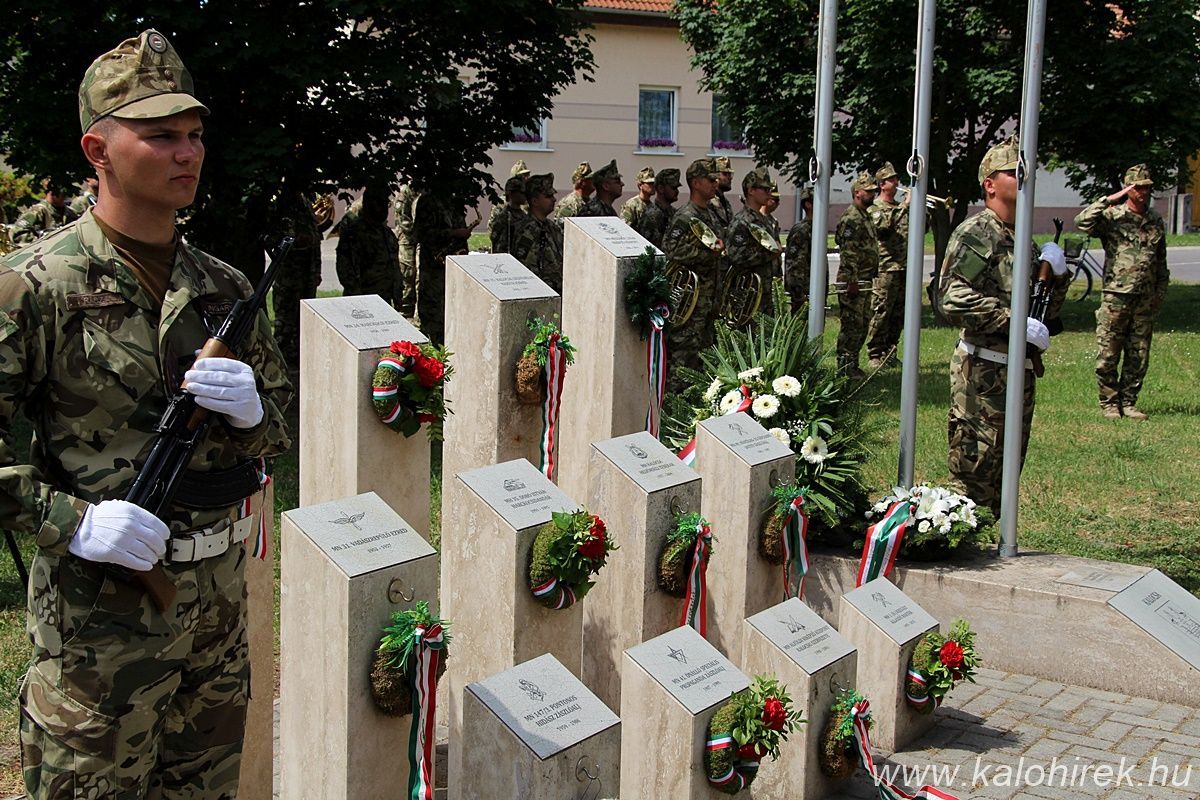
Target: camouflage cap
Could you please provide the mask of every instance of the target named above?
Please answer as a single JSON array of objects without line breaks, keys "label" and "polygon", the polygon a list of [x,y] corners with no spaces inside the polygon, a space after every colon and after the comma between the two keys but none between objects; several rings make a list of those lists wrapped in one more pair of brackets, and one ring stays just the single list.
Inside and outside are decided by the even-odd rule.
[{"label": "camouflage cap", "polygon": [[881,183],[885,180],[894,177],[899,177],[893,165],[890,161],[885,161],[882,167],[876,171],[875,176],[876,182]]},{"label": "camouflage cap", "polygon": [[554,173],[547,173],[545,174],[530,175],[526,183],[526,192],[530,197],[546,194],[551,195],[556,193],[554,186]]},{"label": "camouflage cap", "polygon": [[591,171],[590,163],[585,161],[580,163],[573,172],[571,179],[573,185],[578,183],[587,177]]},{"label": "camouflage cap", "polygon": [[686,170],[686,176],[689,180],[695,178],[702,177],[717,180],[719,172],[715,159],[706,157],[693,161]]},{"label": "camouflage cap", "polygon": [[732,174],[733,170],[730,157],[725,156],[716,156],[714,159],[717,172],[724,173],[728,173]]},{"label": "camouflage cap", "polygon": [[759,167],[752,170],[744,176],[742,183],[743,193],[755,188],[771,190],[773,183],[768,169],[764,167]]},{"label": "camouflage cap", "polygon": [[526,191],[526,187],[527,179],[526,174],[515,175],[507,179],[504,186],[505,193],[514,193],[512,192],[523,193]]},{"label": "camouflage cap", "polygon": [[157,30],[149,29],[136,38],[127,39],[112,50],[99,56],[88,68],[79,87],[78,96],[81,127],[84,133],[97,121],[107,116],[129,119],[153,119],[169,116],[191,109],[207,115],[209,110],[194,96],[194,85],[190,74],[169,41]]},{"label": "camouflage cap", "polygon": [[510,171],[510,177],[527,177],[532,173],[523,160],[517,160],[513,165]]},{"label": "camouflage cap", "polygon": [[675,188],[679,188],[681,184],[680,171],[675,168],[670,168],[658,171],[655,180],[655,185],[667,186]]},{"label": "camouflage cap", "polygon": [[809,201],[813,201],[813,192],[812,187],[808,185],[801,186],[797,193],[797,198],[799,202]]},{"label": "camouflage cap", "polygon": [[615,178],[619,179],[622,177],[618,169],[615,159],[608,164],[593,171],[586,177],[594,183],[598,183],[604,180]]},{"label": "camouflage cap", "polygon": [[651,167],[645,167],[638,171],[636,178],[637,183],[653,183],[656,178],[656,171]]},{"label": "camouflage cap", "polygon": [[1147,165],[1143,163],[1129,168],[1124,175],[1124,185],[1147,186],[1153,186],[1153,182],[1150,171]]},{"label": "camouflage cap", "polygon": [[851,191],[861,190],[873,192],[878,191],[878,185],[874,177],[868,171],[861,171],[851,184]]},{"label": "camouflage cap", "polygon": [[772,180],[770,188],[771,197],[779,199],[781,195],[776,181]]},{"label": "camouflage cap", "polygon": [[978,180],[982,184],[983,180],[994,173],[1000,171],[1017,169],[1020,155],[1018,137],[1014,135],[1004,141],[990,148],[985,155],[980,164],[978,175]]}]

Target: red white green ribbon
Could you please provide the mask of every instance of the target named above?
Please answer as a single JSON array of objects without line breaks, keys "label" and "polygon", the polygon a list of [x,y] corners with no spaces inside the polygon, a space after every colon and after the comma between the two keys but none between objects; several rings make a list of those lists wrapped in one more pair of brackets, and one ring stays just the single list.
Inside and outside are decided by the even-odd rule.
[{"label": "red white green ribbon", "polygon": [[923,786],[914,794],[910,794],[887,780],[879,771],[874,762],[869,735],[869,729],[866,718],[869,710],[869,702],[864,699],[854,706],[851,711],[855,744],[860,760],[877,787],[881,800],[958,800],[957,796],[928,785]]},{"label": "red white green ribbon", "polygon": [[666,337],[664,333],[665,325],[670,313],[668,305],[659,303],[650,312],[650,331],[647,341],[647,370],[649,393],[649,402],[646,419],[646,430],[657,438],[660,431],[661,411],[666,385],[666,370],[667,356]]},{"label": "red white green ribbon", "polygon": [[[253,536],[248,538],[247,542],[251,550],[251,557],[266,561],[269,551],[269,545],[270,541],[267,530],[267,514],[272,512],[265,507],[266,489],[272,482],[271,476],[267,473],[265,458],[260,458],[258,470],[260,482],[259,492],[264,500],[263,506],[260,511],[259,523]],[[244,519],[252,513],[252,502],[253,494],[243,500],[239,512],[238,519]]]},{"label": "red white green ribbon", "polygon": [[546,378],[546,393],[542,408],[543,433],[540,444],[541,470],[548,479],[554,481],[557,463],[555,457],[556,443],[556,431],[567,364],[567,355],[560,343],[560,334],[555,332],[550,335],[548,346],[547,360],[544,370]]},{"label": "red white green ribbon", "polygon": [[554,603],[553,608],[557,610],[564,609],[576,603],[576,596],[571,586],[554,578],[550,579],[531,590],[534,596],[540,600],[548,596],[552,598]]},{"label": "red white green ribbon", "polygon": [[[392,399],[397,396],[399,389],[398,383],[384,386],[373,387],[372,394],[375,401]],[[388,368],[403,376],[407,371],[403,361],[390,357],[385,357],[379,360],[377,368]],[[400,416],[403,410],[403,404],[397,403],[392,412],[383,419],[384,424],[391,424]]]},{"label": "red white green ribbon", "polygon": [[697,535],[692,556],[684,603],[681,626],[688,626],[697,630],[702,637],[706,637],[707,622],[706,573],[708,558],[712,537],[711,529],[707,524],[701,523],[697,525]]},{"label": "red white green ribbon", "polygon": [[694,467],[696,456],[696,440],[694,436],[683,448],[678,455],[679,459],[688,467]]},{"label": "red white green ribbon", "polygon": [[434,800],[433,750],[436,742],[435,728],[436,720],[436,691],[438,664],[444,644],[444,633],[442,625],[436,623],[430,626],[419,625],[414,629],[415,645],[415,668],[411,678],[413,684],[412,699],[412,724],[408,747],[409,773],[408,800]]},{"label": "red white green ribbon", "polygon": [[[789,505],[784,531],[783,540],[784,569],[783,574],[785,600],[794,597],[803,598],[804,583],[809,567],[809,560],[807,544],[808,517],[803,509],[804,501],[803,496],[797,495]],[[792,575],[793,570],[798,578],[794,592]]]},{"label": "red white green ribbon", "polygon": [[881,576],[889,575],[893,567],[912,513],[912,503],[907,500],[898,500],[891,505],[882,519],[868,528],[855,586],[860,586]]},{"label": "red white green ribbon", "polygon": [[[708,776],[708,782],[716,788],[721,789],[736,785],[735,793],[743,790],[753,781],[759,767],[759,761],[752,759],[744,759],[736,757],[731,760],[731,765],[725,774],[717,777]],[[710,752],[735,749],[736,745],[730,733],[719,733],[706,741],[706,750]]]},{"label": "red white green ribbon", "polygon": [[750,412],[752,408],[753,399],[751,390],[748,386],[743,384],[739,388],[742,398],[738,404],[726,412],[725,415],[730,415],[742,412]]},{"label": "red white green ribbon", "polygon": [[907,671],[906,684],[911,683],[915,684],[924,688],[926,693],[922,696],[914,694],[906,688],[905,694],[907,702],[915,708],[923,710],[931,703],[935,709],[941,705],[941,698],[932,696],[928,691],[928,682],[924,675],[910,667]]}]

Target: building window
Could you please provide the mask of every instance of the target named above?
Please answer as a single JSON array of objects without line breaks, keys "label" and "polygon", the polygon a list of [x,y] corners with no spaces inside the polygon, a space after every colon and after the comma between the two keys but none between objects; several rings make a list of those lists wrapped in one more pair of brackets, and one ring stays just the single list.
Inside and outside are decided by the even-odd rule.
[{"label": "building window", "polygon": [[649,87],[641,87],[639,99],[638,136],[638,150],[669,151],[673,152],[677,150],[677,90],[673,88]]},{"label": "building window", "polygon": [[750,149],[749,144],[745,142],[745,137],[743,132],[734,128],[719,111],[720,95],[714,95],[712,105],[711,134],[712,152],[721,155],[750,155]]},{"label": "building window", "polygon": [[531,128],[516,126],[512,127],[512,139],[502,148],[506,149],[529,150],[543,150],[548,149],[547,120],[543,119],[537,126]]}]

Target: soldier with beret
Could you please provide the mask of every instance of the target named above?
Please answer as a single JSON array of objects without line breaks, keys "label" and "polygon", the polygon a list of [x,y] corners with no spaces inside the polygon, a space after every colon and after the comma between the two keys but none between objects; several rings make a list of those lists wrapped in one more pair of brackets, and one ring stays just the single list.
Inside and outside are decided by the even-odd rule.
[{"label": "soldier with beret", "polygon": [[733,171],[730,158],[726,156],[718,156],[713,159],[719,176],[716,196],[711,201],[713,217],[718,226],[718,234],[724,237],[734,214],[731,203],[725,194],[732,190]]},{"label": "soldier with beret", "polygon": [[759,310],[768,314],[773,314],[772,281],[779,276],[782,250],[772,220],[766,212],[773,184],[767,167],[759,167],[747,173],[742,182],[743,196],[743,207],[733,218],[728,230],[726,245],[728,258],[731,264],[730,278],[744,271],[759,276],[762,291]]},{"label": "soldier with beret", "polygon": [[876,276],[878,265],[878,251],[874,226],[868,214],[878,188],[873,176],[865,171],[859,173],[851,185],[852,201],[838,222],[835,237],[839,247],[840,263],[838,271],[840,328],[837,340],[837,360],[839,369],[850,377],[861,378],[865,375],[858,366],[859,353],[865,340],[870,319],[870,309],[867,293],[860,291],[860,282],[872,282]]},{"label": "soldier with beret", "polygon": [[879,263],[878,271],[874,284],[871,313],[866,343],[870,367],[877,369],[884,365],[884,360],[897,346],[903,325],[909,208],[907,203],[897,203],[895,198],[900,180],[891,162],[886,163],[874,174],[880,193],[868,211],[876,233]]},{"label": "soldier with beret", "polygon": [[[78,89],[83,153],[100,178],[98,202],[77,221],[0,261],[0,418],[29,417],[37,446],[22,465],[6,424],[0,449],[1,525],[36,537],[37,549],[30,572],[27,619],[34,655],[20,687],[20,733],[26,794],[30,798],[236,797],[249,679],[244,576],[246,540],[257,519],[245,509],[261,502],[258,459],[279,455],[290,447],[284,414],[293,394],[265,312],[260,312],[238,358],[195,358],[195,354],[235,302],[253,293],[243,274],[184,242],[175,226],[177,210],[193,203],[204,157],[202,116],[207,113],[179,56],[161,33],[149,30],[95,59]],[[193,456],[175,502],[157,516],[123,499],[143,464],[170,395],[184,382],[199,406],[209,410],[213,423]],[[162,611],[130,577],[159,565],[177,593]]]},{"label": "soldier with beret", "polygon": [[557,292],[561,293],[563,260],[563,222],[552,217],[555,201],[554,174],[531,175],[527,183],[529,214],[514,238],[511,254]]},{"label": "soldier with beret", "polygon": [[653,201],[647,205],[637,230],[646,239],[657,247],[661,248],[665,231],[676,210],[673,204],[678,200],[680,184],[680,173],[678,169],[671,168],[658,171],[655,177]]},{"label": "soldier with beret", "polygon": [[527,203],[526,192],[526,175],[520,174],[510,177],[505,184],[505,204],[493,208],[489,221],[489,232],[491,240],[491,249],[493,253],[501,253],[510,252],[512,238],[528,218],[527,213],[523,210]]},{"label": "soldier with beret", "polygon": [[622,177],[614,159],[609,164],[594,171],[588,177],[595,190],[594,196],[587,202],[579,216],[590,217],[618,216],[613,204],[620,197],[624,187]]},{"label": "soldier with beret", "polygon": [[[1025,372],[1021,454],[1022,464],[1027,448],[1034,407],[1035,378],[1027,352],[1008,354],[1009,327],[1015,323],[1024,329],[1027,343],[1042,352],[1050,346],[1047,326],[1037,319],[1012,320],[1010,316],[1013,267],[1019,145],[1015,136],[989,149],[981,163],[978,174],[984,193],[985,210],[966,219],[952,233],[940,275],[940,309],[951,324],[961,326],[960,339],[950,363],[949,468],[952,480],[969,498],[999,514],[1007,379],[1012,364],[1022,364]],[[1050,263],[1054,272],[1049,316],[1056,316],[1066,294],[1069,279],[1062,249],[1052,242],[1041,247],[1040,258]]]},{"label": "soldier with beret", "polygon": [[59,182],[48,179],[43,182],[44,198],[26,209],[12,226],[10,234],[14,243],[25,243],[30,242],[75,220],[77,216],[67,204],[67,193]]},{"label": "soldier with beret", "polygon": [[572,174],[573,191],[559,201],[555,209],[554,216],[558,219],[582,215],[584,207],[593,194],[595,188],[589,176],[592,172],[589,162],[580,162]]},{"label": "soldier with beret", "polygon": [[792,311],[797,312],[808,300],[811,266],[811,254],[813,197],[811,187],[805,186],[799,191],[798,198],[804,217],[790,229],[786,240],[784,260],[785,270],[785,284],[791,303]]},{"label": "soldier with beret", "polygon": [[637,184],[638,194],[626,201],[620,211],[622,220],[636,231],[640,228],[646,210],[650,204],[655,192],[655,185],[656,173],[652,167],[644,167],[637,174]]}]

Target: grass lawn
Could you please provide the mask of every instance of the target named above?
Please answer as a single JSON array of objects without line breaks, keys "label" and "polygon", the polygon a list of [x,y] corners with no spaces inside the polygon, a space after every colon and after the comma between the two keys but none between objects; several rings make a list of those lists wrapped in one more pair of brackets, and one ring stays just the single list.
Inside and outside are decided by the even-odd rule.
[{"label": "grass lawn", "polygon": [[[1082,303],[1069,300],[1063,315],[1067,330],[1055,339],[1046,356],[1047,376],[1038,383],[1038,404],[1021,489],[1019,544],[1022,551],[1060,552],[1157,567],[1196,594],[1200,594],[1200,440],[1195,434],[1195,420],[1200,411],[1200,315],[1200,285],[1173,285],[1157,327],[1152,362],[1140,406],[1152,417],[1147,423],[1105,420],[1099,415],[1093,369],[1095,296]],[[17,728],[16,685],[28,662],[28,643],[24,629],[24,595],[10,557],[0,557],[0,795],[20,791]],[[951,329],[928,327],[922,332],[916,467],[918,479],[942,483],[946,478],[946,417],[948,405],[948,361],[957,336]],[[900,371],[895,367],[879,373],[865,389],[879,415],[894,431],[898,425]],[[886,435],[877,442],[877,455],[865,473],[874,496],[884,492],[895,482],[898,448],[895,439]],[[275,462],[276,514],[297,506],[297,453],[295,449]],[[32,555],[32,540],[21,538],[27,564]],[[433,488],[436,529],[440,481]],[[294,431],[298,406],[294,403],[290,412]],[[837,318],[831,318],[830,341],[836,332]],[[274,545],[278,554],[278,525]]]}]

